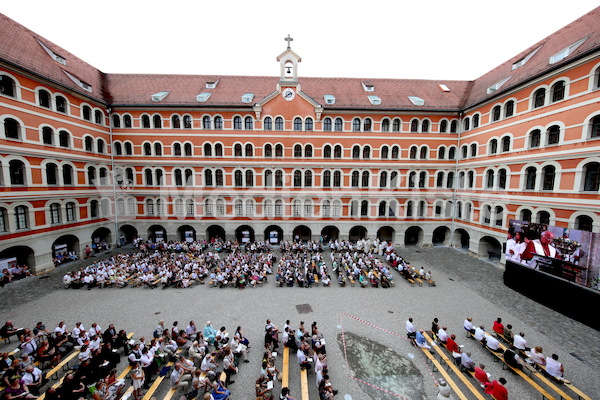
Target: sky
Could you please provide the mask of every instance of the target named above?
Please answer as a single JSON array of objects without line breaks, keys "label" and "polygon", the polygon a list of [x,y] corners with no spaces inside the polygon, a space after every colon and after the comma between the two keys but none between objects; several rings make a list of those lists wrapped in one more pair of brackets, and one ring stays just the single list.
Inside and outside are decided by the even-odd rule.
[{"label": "sky", "polygon": [[317,77],[474,80],[554,32],[598,6],[597,0],[554,1],[522,0],[487,1],[483,0],[444,0],[415,1],[399,0],[344,1],[334,0],[221,0],[217,1],[195,0],[105,0],[101,2],[78,0],[23,0],[2,3],[1,12],[104,72],[111,73],[134,73],[279,76],[279,65],[275,58],[286,49],[285,36],[292,35],[291,49],[302,57],[298,76]]}]

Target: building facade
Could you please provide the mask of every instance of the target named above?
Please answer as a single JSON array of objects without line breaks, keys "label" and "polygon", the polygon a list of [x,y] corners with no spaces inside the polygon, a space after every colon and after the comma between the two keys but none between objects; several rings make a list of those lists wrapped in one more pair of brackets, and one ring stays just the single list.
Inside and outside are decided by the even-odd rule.
[{"label": "building facade", "polygon": [[15,257],[40,272],[53,267],[52,260],[58,248],[81,253],[84,246],[102,240],[112,244],[138,236],[162,240],[209,239],[216,236],[240,240],[289,240],[296,236],[306,239],[377,237],[395,242],[396,246],[441,244],[461,248],[476,256],[503,261],[502,247],[509,219],[519,219],[596,232],[600,232],[600,36],[596,24],[600,14],[599,7],[477,79],[469,81],[321,78],[304,78],[299,74],[301,58],[289,47],[277,57],[279,77],[106,74],[7,17],[0,14],[0,196],[0,259]]}]

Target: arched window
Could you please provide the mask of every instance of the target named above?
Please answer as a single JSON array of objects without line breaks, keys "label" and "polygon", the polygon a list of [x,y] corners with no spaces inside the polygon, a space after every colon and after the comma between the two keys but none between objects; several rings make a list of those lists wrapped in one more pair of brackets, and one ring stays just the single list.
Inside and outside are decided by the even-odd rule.
[{"label": "arched window", "polygon": [[0,94],[10,97],[15,97],[15,83],[13,79],[5,75],[0,75]]},{"label": "arched window", "polygon": [[499,104],[492,109],[492,121],[496,121],[500,120],[501,114],[501,107]]},{"label": "arched window", "polygon": [[333,186],[336,187],[341,187],[341,172],[339,171],[334,171],[333,178]]},{"label": "arched window", "polygon": [[419,188],[425,188],[426,186],[426,181],[427,175],[425,171],[421,171],[419,175]]},{"label": "arched window", "polygon": [[54,143],[54,132],[52,128],[46,126],[42,128],[42,140],[43,144],[48,145],[53,145]]},{"label": "arched window", "polygon": [[323,181],[322,183],[323,187],[330,187],[331,185],[331,172],[330,170],[326,170],[324,171],[323,172]]},{"label": "arched window", "polygon": [[328,117],[324,119],[323,124],[323,130],[326,131],[332,131],[332,122],[331,118]]},{"label": "arched window", "polygon": [[390,188],[396,188],[398,184],[398,172],[396,171],[392,171],[390,175]]},{"label": "arched window", "polygon": [[600,115],[598,115],[591,119],[590,124],[590,138],[596,138],[600,137]]},{"label": "arched window", "polygon": [[305,155],[305,158],[312,158],[313,156],[313,149],[312,145],[308,144],[305,147],[304,151]]},{"label": "arched window", "polygon": [[270,170],[265,170],[264,175],[264,185],[265,187],[269,187],[273,186],[273,172]]},{"label": "arched window", "polygon": [[151,156],[152,151],[152,147],[150,143],[149,142],[145,142],[143,145],[144,153],[145,156]]},{"label": "arched window", "polygon": [[104,117],[103,113],[99,110],[95,110],[94,115],[95,123],[98,124],[103,124]]},{"label": "arched window", "polygon": [[424,217],[426,213],[426,205],[425,201],[420,201],[418,205],[418,217]]},{"label": "arched window", "polygon": [[71,165],[65,164],[62,169],[63,183],[65,185],[72,185],[73,183],[73,169]]},{"label": "arched window", "polygon": [[537,215],[537,223],[547,225],[551,224],[550,223],[550,215],[548,212],[544,211],[540,211]]},{"label": "arched window", "polygon": [[157,129],[161,129],[162,127],[162,119],[160,115],[155,115],[153,116],[153,120],[154,128]]},{"label": "arched window", "polygon": [[242,145],[238,143],[234,145],[234,157],[242,157]]},{"label": "arched window", "polygon": [[383,159],[388,159],[389,157],[389,147],[387,146],[383,146],[381,149],[380,154],[380,158]]},{"label": "arched window", "polygon": [[251,170],[246,170],[245,173],[245,186],[248,187],[253,187],[254,185],[254,172]]},{"label": "arched window", "polygon": [[534,129],[536,130],[531,131],[529,135],[529,147],[532,148],[536,148],[540,147],[541,141],[541,131],[538,129]]},{"label": "arched window", "polygon": [[253,146],[251,143],[247,143],[245,146],[245,157],[253,157]]},{"label": "arched window", "polygon": [[340,145],[336,145],[334,148],[334,158],[341,158],[342,156],[342,146]]},{"label": "arched window", "polygon": [[556,172],[556,168],[550,165],[545,167],[542,170],[542,190],[554,190],[555,176]]},{"label": "arched window", "polygon": [[467,145],[463,145],[461,148],[462,158],[465,159],[468,157],[468,147]]},{"label": "arched window", "polygon": [[141,119],[142,123],[142,127],[145,128],[150,128],[150,119],[148,115],[143,115]]},{"label": "arched window", "polygon": [[56,107],[56,111],[59,112],[63,113],[67,113],[67,101],[63,96],[57,95],[55,99]]},{"label": "arched window", "polygon": [[283,216],[283,201],[281,200],[276,200],[275,202],[274,213],[276,217],[280,217]]},{"label": "arched window", "polygon": [[313,129],[313,124],[314,126],[313,119],[309,117],[305,119],[305,130],[308,131],[312,131]]},{"label": "arched window", "polygon": [[359,132],[361,129],[361,122],[359,118],[354,118],[352,124],[352,130],[355,132]]},{"label": "arched window", "polygon": [[273,157],[273,149],[271,144],[265,144],[264,149],[264,156],[265,158],[269,158]]},{"label": "arched window", "polygon": [[180,129],[181,125],[181,119],[179,115],[173,115],[171,118],[171,128],[176,129]]},{"label": "arched window", "polygon": [[241,170],[236,170],[234,173],[234,185],[237,187],[241,187],[243,184],[243,175]]},{"label": "arched window", "polygon": [[215,172],[215,184],[217,187],[221,187],[224,186],[224,174],[222,169],[217,169]]},{"label": "arched window", "polygon": [[554,84],[551,89],[552,97],[552,102],[555,102],[563,100],[565,96],[565,82],[563,81],[559,81]]},{"label": "arched window", "polygon": [[493,189],[494,185],[494,171],[492,170],[487,170],[486,175],[486,186],[484,186],[488,189]]},{"label": "arched window", "polygon": [[92,111],[90,107],[86,105],[85,104],[82,108],[82,116],[84,120],[91,121],[91,117]]},{"label": "arched window", "polygon": [[144,170],[144,174],[147,187],[148,186],[152,186],[153,184],[153,174],[151,169],[148,168]]},{"label": "arched window", "polygon": [[204,155],[206,157],[211,157],[212,155],[212,145],[209,143],[205,143],[203,147]]},{"label": "arched window", "polygon": [[244,120],[244,129],[247,130],[253,130],[253,118],[249,116],[246,116]]},{"label": "arched window", "polygon": [[395,132],[400,132],[401,128],[401,120],[397,118],[393,120],[392,127],[392,131]]},{"label": "arched window", "polygon": [[489,152],[491,155],[496,154],[497,154],[498,150],[498,141],[497,139],[493,139],[490,141],[489,148]]},{"label": "arched window", "polygon": [[363,131],[366,132],[370,132],[372,129],[372,120],[369,118],[365,118],[365,119],[363,122]]},{"label": "arched window", "polygon": [[370,182],[370,174],[368,171],[364,171],[362,172],[361,183],[361,187],[369,187]]},{"label": "arched window", "polygon": [[302,157],[302,148],[300,144],[296,144],[294,147],[294,151],[293,153],[295,158],[299,158]]},{"label": "arched window", "polygon": [[399,158],[400,150],[399,146],[394,146],[392,147],[391,158],[393,159],[397,159]]},{"label": "arched window", "polygon": [[48,185],[57,185],[58,183],[58,168],[56,164],[52,163],[48,163],[47,165],[46,163],[46,181]]},{"label": "arched window", "polygon": [[513,116],[515,103],[513,100],[511,100],[507,102],[504,107],[504,114],[505,118]]},{"label": "arched window", "polygon": [[241,130],[242,128],[242,118],[239,116],[235,116],[233,120],[233,128],[237,130]]},{"label": "arched window", "polygon": [[122,144],[119,142],[115,142],[113,146],[113,150],[116,156],[121,156],[123,152]]},{"label": "arched window", "polygon": [[445,159],[446,147],[443,146],[438,149],[438,159]]},{"label": "arched window", "polygon": [[390,120],[386,118],[382,120],[381,125],[381,131],[384,132],[389,132],[390,130]]},{"label": "arched window", "polygon": [[369,203],[367,200],[363,200],[361,203],[361,208],[360,213],[361,217],[367,217],[368,215],[369,207]]},{"label": "arched window", "polygon": [[583,190],[586,191],[598,192],[600,188],[600,163],[595,162],[591,162],[584,166],[584,186]]},{"label": "arched window", "polygon": [[213,209],[213,201],[210,199],[206,199],[204,205],[204,214],[207,216],[212,216],[214,212]]},{"label": "arched window", "polygon": [[410,149],[409,156],[410,159],[416,159],[417,157],[417,148],[416,146],[412,146]]},{"label": "arched window", "polygon": [[452,189],[454,186],[454,172],[449,172],[447,176],[447,180],[446,185],[447,188]]},{"label": "arched window", "polygon": [[418,132],[419,121],[417,119],[413,119],[411,122],[411,126],[410,131],[413,132]]},{"label": "arched window", "polygon": [[183,119],[183,123],[184,129],[192,129],[192,125],[193,125],[192,121],[192,117],[189,115],[184,115]]},{"label": "arched window", "polygon": [[263,130],[267,131],[271,131],[273,128],[273,123],[272,119],[273,118],[266,116],[263,122]]},{"label": "arched window", "polygon": [[74,202],[70,202],[66,203],[66,220],[67,222],[71,222],[76,220],[76,206]]},{"label": "arched window", "polygon": [[444,172],[441,171],[437,173],[436,180],[436,187],[440,188],[443,187],[444,177]]},{"label": "arched window", "polygon": [[183,177],[182,172],[180,169],[176,169],[175,172],[175,185],[178,186],[183,186]]},{"label": "arched window", "polygon": [[296,187],[301,187],[302,185],[302,172],[299,170],[295,170],[293,176],[293,186]]},{"label": "arched window", "polygon": [[545,102],[546,93],[546,89],[544,88],[540,88],[534,92],[534,108],[538,108],[544,106]]},{"label": "arched window", "polygon": [[203,129],[208,130],[212,129],[211,128],[211,117],[209,116],[204,116],[202,120]]},{"label": "arched window", "polygon": [[489,225],[491,222],[491,206],[489,205],[485,205],[482,211],[483,223]]},{"label": "arched window", "polygon": [[502,226],[503,224],[503,215],[504,211],[503,207],[499,206],[496,206],[494,212],[495,216],[495,220],[494,224],[497,226]]},{"label": "arched window", "polygon": [[356,145],[352,147],[352,158],[355,159],[359,159],[360,157],[360,146]]},{"label": "arched window", "polygon": [[207,168],[204,172],[204,185],[208,187],[209,187],[213,185],[213,177],[212,170],[208,169]]},{"label": "arched window", "polygon": [[275,147],[275,157],[283,157],[284,153],[283,145],[279,144],[278,143]]},{"label": "arched window", "polygon": [[339,118],[339,117],[335,119],[335,125],[334,129],[339,132],[343,131],[343,122],[342,118]]},{"label": "arched window", "polygon": [[589,216],[585,215],[581,215],[576,218],[575,223],[575,229],[579,230],[584,231],[592,232],[593,226],[593,219]]},{"label": "arched window", "polygon": [[379,186],[380,188],[384,188],[387,187],[387,181],[388,175],[387,171],[381,171],[380,173],[379,182]]},{"label": "arched window", "polygon": [[470,118],[468,117],[466,117],[463,122],[464,124],[464,131],[468,131],[470,128]]},{"label": "arched window", "polygon": [[414,188],[415,186],[416,173],[415,171],[411,171],[409,174],[408,181],[408,187],[410,188]]},{"label": "arched window", "polygon": [[20,205],[15,208],[15,225],[17,230],[22,229],[26,229],[29,227],[28,216],[28,208],[25,206]]},{"label": "arched window", "polygon": [[471,153],[471,157],[476,157],[477,155],[477,145],[478,144],[474,143],[470,145]]},{"label": "arched window", "polygon": [[468,188],[473,188],[475,184],[475,180],[474,173],[473,171],[469,171],[467,174],[467,180]]},{"label": "arched window", "polygon": [[5,136],[8,140],[9,139],[21,140],[21,127],[19,123],[14,119],[10,118],[6,118],[4,121],[4,130]]},{"label": "arched window", "polygon": [[282,117],[277,117],[275,120],[275,130],[279,131],[283,131],[284,129],[284,122]]},{"label": "arched window", "polygon": [[103,139],[98,139],[97,144],[97,152],[101,154],[103,154],[105,151],[105,143]]},{"label": "arched window", "polygon": [[332,154],[331,155],[332,150],[330,145],[325,145],[323,151],[323,157],[326,158],[331,158]]},{"label": "arched window", "polygon": [[294,119],[293,126],[294,131],[301,131],[302,129],[302,119],[298,117],[297,117]]},{"label": "arched window", "polygon": [[130,115],[126,115],[124,116],[123,117],[123,123],[125,128],[132,128],[132,119]]},{"label": "arched window", "polygon": [[453,120],[450,125],[450,133],[456,133],[457,131],[458,126],[458,122],[455,120]]},{"label": "arched window", "polygon": [[559,143],[560,139],[560,127],[557,125],[552,125],[547,131],[547,145],[554,145]]},{"label": "arched window", "polygon": [[506,136],[502,138],[502,151],[504,152],[508,152],[510,151],[511,143],[511,138],[508,136]]},{"label": "arched window", "polygon": [[215,143],[215,156],[218,157],[222,157],[223,155],[223,145],[221,143],[217,143],[216,145]]},{"label": "arched window", "polygon": [[448,128],[448,121],[444,120],[443,119],[440,123],[440,127],[439,129],[440,133],[446,133]]},{"label": "arched window", "polygon": [[275,186],[278,187],[283,187],[283,171],[281,170],[276,170],[275,173]]},{"label": "arched window", "polygon": [[537,173],[537,168],[531,166],[526,169],[525,174],[525,189],[528,190],[535,190]]},{"label": "arched window", "polygon": [[39,106],[50,109],[51,107],[51,97],[49,92],[45,90],[40,90],[38,93]]},{"label": "arched window", "polygon": [[366,145],[368,146],[364,146],[363,151],[363,159],[370,159],[370,155],[371,151],[370,146]]},{"label": "arched window", "polygon": [[357,171],[353,171],[351,175],[351,186],[354,187],[358,187],[359,185],[359,181],[360,173]]},{"label": "arched window", "polygon": [[507,173],[506,169],[500,169],[498,172],[498,188],[501,189],[506,189],[507,183]]},{"label": "arched window", "polygon": [[420,149],[420,159],[427,159],[428,157],[428,148],[426,146],[422,146]]},{"label": "arched window", "polygon": [[220,116],[216,116],[214,119],[214,129],[217,130],[222,130],[223,128],[223,118]]},{"label": "arched window", "polygon": [[474,129],[479,127],[480,121],[480,116],[479,114],[475,114],[473,117],[473,127]]},{"label": "arched window", "polygon": [[11,185],[25,185],[25,166],[23,162],[18,160],[13,160],[9,162],[9,171],[10,181]]},{"label": "arched window", "polygon": [[304,176],[304,187],[312,187],[312,171],[308,170],[306,170]]},{"label": "arched window", "polygon": [[[174,143],[173,146],[173,155],[177,156],[181,156],[182,155],[181,144],[179,143]],[[146,155],[146,142],[144,145],[144,152]]]},{"label": "arched window", "polygon": [[430,124],[429,120],[423,120],[422,125],[421,131],[426,133],[429,132]]},{"label": "arched window", "polygon": [[184,184],[187,186],[193,186],[194,184],[193,171],[190,169],[186,169],[185,172],[185,177]]},{"label": "arched window", "polygon": [[413,201],[408,201],[406,205],[406,216],[409,217],[413,217]]}]

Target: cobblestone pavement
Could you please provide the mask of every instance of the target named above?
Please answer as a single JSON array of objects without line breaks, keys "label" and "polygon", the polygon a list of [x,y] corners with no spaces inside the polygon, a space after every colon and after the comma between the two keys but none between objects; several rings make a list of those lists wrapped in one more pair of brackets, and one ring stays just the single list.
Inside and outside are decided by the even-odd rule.
[{"label": "cobblestone pavement", "polygon": [[[184,327],[193,318],[200,327],[209,319],[215,327],[226,326],[231,333],[240,325],[252,344],[248,364],[242,364],[231,388],[233,400],[254,399],[254,382],[259,375],[265,319],[269,318],[281,327],[287,318],[295,329],[301,319],[308,325],[315,320],[326,337],[331,380],[340,391],[339,398],[348,393],[355,400],[382,399],[353,377],[353,365],[346,362],[346,355],[355,349],[338,345],[341,334],[351,333],[376,342],[411,360],[421,373],[425,398],[434,398],[436,393],[435,380],[440,375],[425,363],[425,357],[405,339],[404,321],[412,315],[418,328],[429,329],[432,319],[437,316],[472,354],[475,362],[485,362],[494,379],[504,375],[512,399],[531,399],[540,397],[519,378],[500,368],[483,349],[464,337],[462,323],[466,316],[472,316],[476,324],[483,324],[489,329],[493,320],[499,316],[517,330],[523,330],[531,345],[542,345],[546,354],[557,353],[565,366],[567,377],[592,398],[600,400],[600,392],[593,378],[600,375],[600,332],[586,327],[540,305],[505,287],[502,282],[502,269],[453,249],[438,247],[431,248],[407,247],[398,251],[415,266],[431,270],[438,285],[434,287],[412,287],[404,280],[396,278],[396,285],[392,289],[349,287],[314,287],[310,289],[276,287],[273,277],[267,284],[255,289],[210,288],[206,285],[197,285],[188,289],[117,288],[85,290],[62,290],[62,277],[66,271],[85,265],[87,260],[65,265],[42,277],[35,277],[10,284],[0,289],[0,323],[10,318],[19,326],[33,327],[37,321],[44,321],[49,328],[64,319],[71,329],[78,320],[88,326],[95,321],[105,328],[110,323],[135,333],[135,338],[142,336],[150,337],[159,319],[164,319],[169,327],[175,319]],[[290,388],[294,397],[300,397],[299,368],[292,355],[290,366]],[[309,378],[311,397],[316,398],[314,375],[311,371]],[[163,384],[156,396],[161,399],[167,391]],[[0,346],[0,350],[15,348],[13,344]],[[329,262],[329,254],[323,256]],[[276,385],[276,396],[280,388]]]}]

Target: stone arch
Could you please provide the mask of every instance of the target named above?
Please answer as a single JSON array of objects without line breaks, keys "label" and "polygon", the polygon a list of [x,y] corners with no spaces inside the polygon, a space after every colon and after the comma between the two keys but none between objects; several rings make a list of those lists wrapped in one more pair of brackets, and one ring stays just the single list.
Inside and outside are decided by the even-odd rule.
[{"label": "stone arch", "polygon": [[324,227],[321,231],[321,235],[324,239],[325,243],[326,242],[330,240],[337,240],[339,237],[339,229],[335,226],[329,225]]},{"label": "stone arch", "polygon": [[470,243],[470,235],[465,229],[459,228],[454,231],[453,244],[452,244],[454,248],[461,248],[467,250],[468,250]]},{"label": "stone arch", "polygon": [[490,236],[483,236],[479,241],[478,255],[480,258],[489,259],[493,261],[500,261],[501,256],[502,252],[502,245],[497,239]]},{"label": "stone arch", "polygon": [[196,229],[189,225],[182,225],[177,229],[178,235],[178,239],[183,242],[190,241],[196,241]]},{"label": "stone arch", "polygon": [[0,259],[5,259],[16,258],[18,265],[27,265],[32,271],[35,266],[35,253],[30,247],[26,246],[13,246],[0,251]]},{"label": "stone arch", "polygon": [[295,241],[297,235],[302,241],[312,240],[312,232],[310,228],[308,226],[304,225],[300,225],[296,227],[295,227],[293,231],[293,236]]},{"label": "stone arch", "polygon": [[367,238],[367,230],[365,227],[361,226],[355,226],[350,229],[349,234],[349,240],[352,241],[356,241]]},{"label": "stone arch", "polygon": [[265,229],[264,234],[264,238],[265,242],[267,242],[273,245],[279,244],[279,242],[283,240],[283,229],[280,227],[276,225],[270,225]]},{"label": "stone arch", "polygon": [[215,238],[220,238],[218,239],[224,240],[226,239],[226,235],[225,231],[223,227],[218,225],[210,225],[206,230],[206,232],[207,240],[210,241]]},{"label": "stone arch", "polygon": [[61,236],[54,241],[51,247],[52,257],[56,257],[58,252],[64,253],[68,253],[72,251],[79,255],[80,251],[80,245],[78,237],[68,234],[70,235],[65,235]]},{"label": "stone arch", "polygon": [[395,240],[395,230],[393,227],[387,226],[382,226],[377,232],[377,238],[381,240],[381,241],[394,242]]},{"label": "stone arch", "polygon": [[433,232],[432,239],[432,243],[435,245],[447,245],[449,244],[450,236],[450,229],[446,226],[438,226]]},{"label": "stone arch", "polygon": [[255,233],[253,228],[248,225],[241,225],[235,230],[236,239],[240,244],[243,243],[251,243],[255,241]]},{"label": "stone arch", "polygon": [[148,239],[154,242],[167,241],[167,232],[165,228],[163,226],[159,225],[153,225],[148,228],[147,233]]},{"label": "stone arch", "polygon": [[407,245],[418,245],[422,243],[424,233],[422,228],[417,226],[410,226],[405,232],[405,237],[404,244]]},{"label": "stone arch", "polygon": [[125,238],[125,243],[129,243],[133,242],[134,239],[138,237],[138,230],[134,226],[127,224],[120,226],[119,232],[120,236],[122,234]]},{"label": "stone arch", "polygon": [[112,233],[110,229],[106,227],[101,227],[94,230],[94,231],[91,238],[93,243],[97,243],[103,241],[105,241],[109,246],[112,242]]}]

